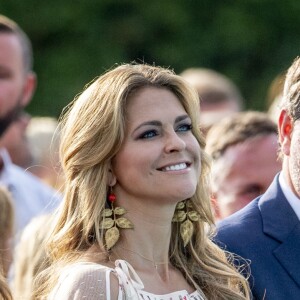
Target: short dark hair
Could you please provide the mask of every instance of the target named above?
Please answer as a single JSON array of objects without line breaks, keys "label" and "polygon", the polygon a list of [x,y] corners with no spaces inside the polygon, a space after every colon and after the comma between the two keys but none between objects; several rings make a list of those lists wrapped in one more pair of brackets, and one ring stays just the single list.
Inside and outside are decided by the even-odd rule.
[{"label": "short dark hair", "polygon": [[228,77],[214,70],[205,68],[189,68],[184,70],[180,75],[196,88],[197,91],[202,102],[212,103],[229,102],[235,102],[241,111],[244,105],[244,100],[237,85]]},{"label": "short dark hair", "polygon": [[220,121],[211,127],[211,128],[208,132],[206,139],[206,152],[211,155],[213,159],[217,159],[231,146],[236,144],[241,143],[253,137],[279,133],[278,132],[276,123],[268,117],[266,113],[255,111],[248,111],[246,112],[240,112],[233,115],[225,118]]},{"label": "short dark hair", "polygon": [[293,63],[288,70],[286,75],[283,94],[283,108],[287,109],[288,113],[294,121],[300,119],[300,57],[297,57],[294,61]]},{"label": "short dark hair", "polygon": [[5,33],[14,34],[19,39],[22,51],[24,68],[25,72],[29,72],[32,70],[33,66],[33,59],[32,46],[30,40],[26,34],[14,21],[3,15],[0,15],[0,33]]}]

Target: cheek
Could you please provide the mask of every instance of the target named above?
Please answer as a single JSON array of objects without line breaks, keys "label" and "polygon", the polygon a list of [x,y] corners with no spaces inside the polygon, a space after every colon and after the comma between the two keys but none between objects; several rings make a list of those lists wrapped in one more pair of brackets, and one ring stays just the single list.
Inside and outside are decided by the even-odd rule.
[{"label": "cheek", "polygon": [[112,165],[114,174],[119,182],[122,181],[126,181],[131,178],[138,176],[143,170],[147,169],[149,161],[149,157],[146,161],[147,155],[143,149],[134,148],[130,148],[124,149],[119,152],[113,160]]},{"label": "cheek", "polygon": [[300,134],[293,142],[291,146],[291,159],[293,162],[293,166],[298,169],[299,172],[300,166]]},{"label": "cheek", "polygon": [[299,147],[300,143],[300,135],[293,143],[291,149],[291,158],[290,165],[291,171],[290,169],[291,175],[291,176],[295,190],[297,191],[298,195],[300,195],[300,151]]},{"label": "cheek", "polygon": [[2,92],[1,93],[8,96],[9,94],[9,96],[17,94],[17,93],[20,89],[19,83],[16,81],[8,81],[10,82],[6,82],[6,84],[2,84],[1,87]]}]

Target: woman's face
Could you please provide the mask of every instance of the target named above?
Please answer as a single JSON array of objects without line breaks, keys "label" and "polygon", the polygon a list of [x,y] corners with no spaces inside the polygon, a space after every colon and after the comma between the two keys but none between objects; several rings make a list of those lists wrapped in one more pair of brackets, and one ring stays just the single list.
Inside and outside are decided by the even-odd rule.
[{"label": "woman's face", "polygon": [[122,147],[112,161],[112,170],[117,182],[114,189],[118,199],[131,199],[147,201],[148,200],[159,205],[165,201],[174,203],[191,197],[195,192],[201,170],[200,147],[191,130],[191,120],[178,99],[173,93],[166,89],[160,88],[148,87],[140,90],[133,94],[128,102],[126,118],[126,132]]}]

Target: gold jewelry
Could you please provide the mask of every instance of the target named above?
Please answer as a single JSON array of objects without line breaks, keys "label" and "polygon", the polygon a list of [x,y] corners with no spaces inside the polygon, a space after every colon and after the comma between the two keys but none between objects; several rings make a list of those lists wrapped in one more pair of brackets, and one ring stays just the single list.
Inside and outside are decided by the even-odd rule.
[{"label": "gold jewelry", "polygon": [[122,246],[118,246],[122,249],[137,255],[146,260],[150,262],[152,262],[152,263],[156,270],[157,270],[159,264],[160,265],[165,265],[170,263],[168,262],[157,262],[142,255],[137,252],[134,251],[123,247]]},{"label": "gold jewelry", "polygon": [[124,229],[130,229],[134,228],[133,224],[127,218],[123,217],[116,217],[119,216],[124,215],[127,211],[123,208],[122,207],[118,207],[114,208],[114,203],[116,200],[116,196],[112,191],[112,186],[111,189],[109,196],[108,194],[108,200],[110,204],[111,208],[112,209],[106,208],[104,211],[103,216],[104,218],[100,224],[101,228],[107,230],[105,233],[105,241],[107,250],[111,249],[116,243],[119,240],[120,234],[118,227]]},{"label": "gold jewelry", "polygon": [[176,222],[181,223],[180,226],[180,233],[182,240],[183,238],[184,247],[188,244],[192,237],[194,230],[193,222],[199,221],[200,217],[200,216],[195,210],[191,210],[194,208],[193,207],[191,200],[185,200],[187,201],[182,201],[177,204],[176,207],[172,221],[172,222]]}]

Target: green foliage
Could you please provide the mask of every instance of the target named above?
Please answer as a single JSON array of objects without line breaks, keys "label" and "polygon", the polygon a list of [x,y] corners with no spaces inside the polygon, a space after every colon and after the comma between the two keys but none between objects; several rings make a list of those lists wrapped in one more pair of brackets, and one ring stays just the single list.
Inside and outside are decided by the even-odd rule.
[{"label": "green foliage", "polygon": [[214,69],[230,77],[240,88],[247,102],[247,108],[262,110],[265,108],[265,98],[267,89],[272,79],[287,68],[295,57],[300,54],[300,1],[290,0],[283,1],[257,0],[240,1],[218,0],[212,1],[206,0],[163,0],[142,1],[134,0],[112,0],[64,1],[6,0],[0,2],[0,11],[20,24],[30,37],[33,43],[35,62],[35,70],[38,75],[38,89],[28,110],[35,115],[46,115],[59,116],[63,107],[67,105],[83,88],[89,82],[117,63],[128,62],[134,60],[170,67],[178,73],[189,67],[205,67]]}]

